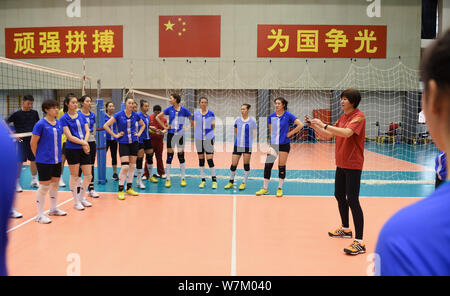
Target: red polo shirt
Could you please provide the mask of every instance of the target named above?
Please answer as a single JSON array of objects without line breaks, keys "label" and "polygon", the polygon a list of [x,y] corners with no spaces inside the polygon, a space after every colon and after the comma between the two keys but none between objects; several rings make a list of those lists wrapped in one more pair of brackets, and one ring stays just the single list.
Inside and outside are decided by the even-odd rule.
[{"label": "red polo shirt", "polygon": [[[151,126],[155,126],[158,129],[163,130],[164,128],[156,121],[156,117],[154,113],[149,116],[150,118],[150,124]],[[164,135],[160,135],[155,133],[151,133],[150,136],[151,139],[161,139],[161,141],[164,137]],[[161,120],[165,125],[166,123],[166,118],[162,117]]]},{"label": "red polo shirt", "polygon": [[363,167],[364,157],[365,129],[365,115],[358,109],[356,109],[346,116],[345,112],[338,120],[335,125],[336,127],[343,128],[350,128],[355,133],[348,138],[340,137],[336,136],[335,154],[337,167],[348,169],[362,170]]}]

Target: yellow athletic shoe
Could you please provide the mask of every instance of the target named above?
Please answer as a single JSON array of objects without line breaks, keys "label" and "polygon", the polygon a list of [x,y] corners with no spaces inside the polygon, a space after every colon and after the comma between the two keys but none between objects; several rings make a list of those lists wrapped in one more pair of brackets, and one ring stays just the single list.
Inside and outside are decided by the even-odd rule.
[{"label": "yellow athletic shoe", "polygon": [[264,188],[262,188],[257,192],[256,193],[257,196],[266,195],[269,193],[269,190]]},{"label": "yellow athletic shoe", "polygon": [[201,181],[200,186],[199,184],[199,188],[201,188],[201,189],[205,187],[206,182],[205,181]]},{"label": "yellow athletic shoe", "polygon": [[171,186],[171,180],[166,180],[165,186],[166,188],[170,188]]},{"label": "yellow athletic shoe", "polygon": [[133,196],[137,196],[140,194],[137,192],[132,188],[131,188],[127,190],[126,193],[131,195]]},{"label": "yellow athletic shoe", "polygon": [[225,185],[224,189],[229,189],[233,187],[233,183],[232,182],[228,182],[227,185]]},{"label": "yellow athletic shoe", "polygon": [[118,195],[119,200],[125,200],[125,196],[124,191],[120,191],[119,190]]},{"label": "yellow athletic shoe", "polygon": [[148,180],[153,183],[158,183],[157,177],[156,179],[154,176],[151,176]]},{"label": "yellow athletic shoe", "polygon": [[276,197],[282,197],[283,195],[283,190],[280,188],[277,189]]},{"label": "yellow athletic shoe", "polygon": [[212,182],[212,189],[217,189],[218,185],[218,183],[216,182]]},{"label": "yellow athletic shoe", "polygon": [[182,179],[180,183],[181,186],[183,187],[187,186],[187,183],[185,179]]},{"label": "yellow athletic shoe", "polygon": [[245,183],[241,183],[239,187],[239,190],[245,190],[246,188],[246,184]]}]

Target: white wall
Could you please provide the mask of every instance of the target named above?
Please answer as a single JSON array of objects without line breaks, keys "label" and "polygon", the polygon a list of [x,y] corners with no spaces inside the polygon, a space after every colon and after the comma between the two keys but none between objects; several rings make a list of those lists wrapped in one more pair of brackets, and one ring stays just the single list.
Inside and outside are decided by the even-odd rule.
[{"label": "white wall", "polygon": [[[256,24],[330,24],[353,25],[387,25],[387,59],[373,60],[374,64],[382,68],[388,68],[398,56],[402,56],[402,61],[410,67],[416,69],[419,61],[420,53],[420,32],[421,0],[398,0],[382,1],[381,18],[370,18],[366,16],[367,0],[340,0],[332,1],[294,0],[272,1],[266,0],[222,1],[218,0],[204,1],[197,0],[169,1],[151,0],[109,1],[97,0],[81,1],[82,5],[81,18],[68,18],[65,11],[68,2],[61,0],[1,0],[0,5],[0,23],[2,27],[70,26],[81,25],[124,25],[124,57],[111,59],[86,59],[87,73],[96,79],[101,77],[103,89],[114,88],[133,87],[143,89],[189,88],[232,89],[258,89],[267,73],[276,73],[278,78],[270,82],[274,88],[283,87],[282,81],[292,82],[296,80],[305,68],[305,59],[272,59],[272,64],[266,59],[256,58]],[[206,65],[203,58],[193,59],[191,64],[185,62],[186,58],[176,58],[168,59],[164,62],[158,56],[158,16],[173,14],[218,14],[222,16],[221,58],[208,59]],[[310,70],[316,81],[324,87],[332,88],[341,80],[348,67],[348,59],[334,59],[327,62],[309,59]],[[50,67],[77,73],[82,73],[82,64],[80,59],[33,59],[28,61]],[[4,30],[0,30],[0,55],[4,55]],[[220,82],[230,75],[233,77],[225,85]],[[130,69],[132,60],[134,77],[131,82]],[[206,71],[197,72],[200,68]]]}]

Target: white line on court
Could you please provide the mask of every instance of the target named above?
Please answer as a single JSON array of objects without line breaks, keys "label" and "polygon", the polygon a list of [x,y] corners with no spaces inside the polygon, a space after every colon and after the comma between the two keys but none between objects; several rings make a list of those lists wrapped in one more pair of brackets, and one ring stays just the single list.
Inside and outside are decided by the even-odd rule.
[{"label": "white line on court", "polygon": [[[25,221],[22,223],[8,230],[7,229],[7,234],[8,233],[21,227],[29,223],[30,222],[35,220],[36,216],[33,216],[35,217],[28,219],[30,220]],[[73,200],[73,197],[57,205],[57,207],[61,206]],[[48,210],[44,212],[44,214],[48,214],[49,210]]]},{"label": "white line on court", "polygon": [[232,239],[231,258],[231,276],[236,276],[236,226],[237,206],[237,199],[236,195],[233,195],[233,207],[232,226]]}]

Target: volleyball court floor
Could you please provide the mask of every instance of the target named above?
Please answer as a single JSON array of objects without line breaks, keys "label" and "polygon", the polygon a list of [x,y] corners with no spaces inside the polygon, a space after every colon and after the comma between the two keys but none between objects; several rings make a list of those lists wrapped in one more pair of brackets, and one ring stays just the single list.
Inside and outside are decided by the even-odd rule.
[{"label": "volleyball court floor", "polygon": [[[211,179],[207,178],[207,187],[198,189],[199,181],[198,159],[195,152],[186,153],[187,186],[183,188],[179,185],[179,171],[173,168],[172,189],[165,188],[163,179],[157,184],[145,183],[147,187],[138,197],[127,196],[126,200],[117,200],[118,181],[111,181],[112,167],[107,167],[107,184],[95,186],[100,195],[99,199],[87,198],[94,206],[81,211],[75,210],[68,187],[60,188],[58,206],[69,214],[64,217],[51,217],[52,223],[44,225],[33,222],[36,214],[35,193],[29,186],[31,179],[28,165],[22,169],[21,184],[25,191],[16,195],[15,207],[25,216],[21,219],[10,219],[7,258],[10,275],[70,275],[75,257],[80,275],[262,275],[370,275],[373,271],[373,256],[379,231],[391,215],[434,191],[433,184],[362,184],[360,198],[365,217],[364,238],[367,249],[366,255],[346,256],[342,249],[350,244],[352,240],[329,238],[327,232],[341,225],[334,193],[334,161],[323,159],[324,149],[334,149],[328,144],[292,144],[302,146],[298,149],[292,149],[287,164],[287,178],[294,175],[301,178],[320,173],[325,182],[315,180],[299,182],[292,180],[284,183],[284,195],[281,199],[274,196],[279,181],[276,162],[269,187],[270,195],[258,198],[254,194],[262,185],[264,153],[253,153],[251,165],[252,169],[246,190],[222,189],[228,181],[231,152],[216,152],[215,158],[219,187],[215,190],[211,189]],[[405,178],[409,180],[434,179],[433,164],[437,150],[430,145],[413,149],[422,149],[424,153],[414,153],[415,158],[409,157],[408,148],[397,145],[399,156],[394,158],[385,155],[385,145],[366,145],[363,179]],[[64,172],[64,182],[69,184],[69,171],[66,165]],[[243,176],[242,161],[237,176]],[[51,202],[46,198],[45,210],[49,208]],[[238,187],[242,179],[237,177],[235,183]],[[172,166],[178,167],[176,156]],[[354,229],[350,214],[350,226]],[[305,167],[312,162],[314,167]],[[206,167],[207,177],[210,170]]]}]

